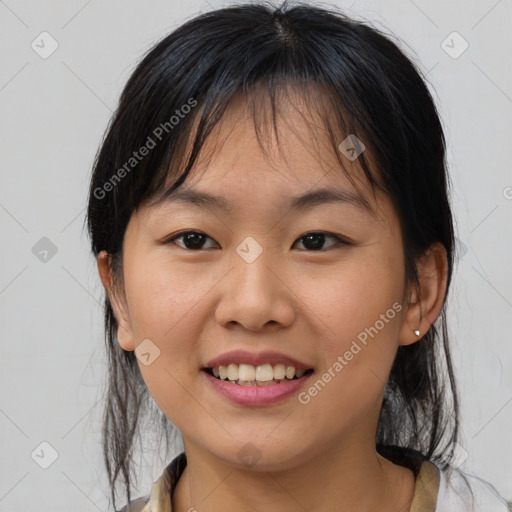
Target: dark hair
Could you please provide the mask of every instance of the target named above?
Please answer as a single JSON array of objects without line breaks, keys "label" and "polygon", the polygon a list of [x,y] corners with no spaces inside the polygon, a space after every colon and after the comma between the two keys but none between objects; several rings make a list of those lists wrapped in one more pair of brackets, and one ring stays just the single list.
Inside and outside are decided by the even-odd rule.
[{"label": "dark hair", "polygon": [[[447,295],[454,263],[454,227],[449,201],[445,154],[445,140],[438,113],[422,73],[387,35],[361,21],[356,21],[335,10],[286,1],[277,7],[265,2],[234,6],[208,12],[189,20],[156,44],[142,59],[127,82],[95,160],[89,194],[87,218],[94,256],[104,249],[112,256],[111,264],[117,283],[122,283],[122,243],[127,223],[135,209],[163,195],[171,177],[171,191],[179,187],[188,175],[209,133],[220,119],[235,94],[241,93],[252,99],[252,114],[260,143],[256,106],[265,92],[271,100],[273,122],[277,134],[276,115],[280,93],[289,85],[300,91],[307,107],[321,116],[341,166],[348,178],[339,149],[340,134],[355,134],[367,147],[358,160],[373,190],[379,186],[392,200],[401,223],[407,283],[419,284],[415,262],[436,241],[446,248],[448,263]],[[459,405],[448,340],[445,299],[440,315],[420,341],[398,348],[383,400],[376,441],[377,451],[388,459],[417,471],[423,458],[434,461],[444,470],[448,469],[459,433]],[[115,483],[122,475],[128,502],[130,498],[131,459],[140,420],[152,406],[133,352],[124,351],[116,341],[117,323],[107,294],[104,306],[109,376],[103,427],[103,449],[115,507]],[[451,393],[448,397],[440,354],[442,347]],[[160,426],[167,436],[173,425],[160,413]],[[141,147],[146,147],[145,157],[133,156]]]}]

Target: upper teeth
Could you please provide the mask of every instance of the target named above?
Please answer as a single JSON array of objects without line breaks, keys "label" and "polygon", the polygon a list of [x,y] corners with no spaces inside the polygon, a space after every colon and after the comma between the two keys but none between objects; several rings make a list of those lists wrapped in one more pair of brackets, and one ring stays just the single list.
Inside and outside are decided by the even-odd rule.
[{"label": "upper teeth", "polygon": [[292,379],[295,375],[298,379],[303,376],[306,370],[302,369],[297,369],[292,366],[286,366],[283,364],[266,364],[255,366],[248,364],[236,364],[232,363],[226,366],[221,365],[217,367],[212,368],[214,376],[234,381],[240,380],[243,381],[265,381],[280,380],[285,378]]}]

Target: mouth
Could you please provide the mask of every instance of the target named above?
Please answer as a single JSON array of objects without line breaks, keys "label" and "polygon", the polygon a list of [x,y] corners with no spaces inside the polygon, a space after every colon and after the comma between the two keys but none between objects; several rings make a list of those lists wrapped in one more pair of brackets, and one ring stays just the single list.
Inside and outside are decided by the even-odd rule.
[{"label": "mouth", "polygon": [[229,364],[202,368],[201,370],[217,380],[240,386],[265,386],[278,385],[300,379],[305,376],[309,376],[314,370],[311,368],[297,368],[291,365],[266,363],[257,366],[243,363],[238,364],[234,363]]}]

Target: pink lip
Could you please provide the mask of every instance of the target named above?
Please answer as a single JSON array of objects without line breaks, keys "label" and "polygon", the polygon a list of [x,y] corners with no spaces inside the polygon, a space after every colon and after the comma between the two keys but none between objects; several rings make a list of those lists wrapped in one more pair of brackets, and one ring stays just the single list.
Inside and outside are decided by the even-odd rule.
[{"label": "pink lip", "polygon": [[208,381],[214,388],[217,391],[234,402],[241,405],[269,405],[280,401],[296,393],[313,373],[307,374],[300,378],[272,385],[256,386],[247,386],[235,384],[215,378],[205,371],[199,372],[205,376]]},{"label": "pink lip", "polygon": [[226,366],[231,363],[240,364],[250,364],[256,366],[267,363],[274,364],[282,364],[295,367],[297,369],[310,369],[313,367],[278,352],[271,351],[267,351],[256,354],[241,350],[235,350],[223,354],[207,362],[204,368],[213,368],[221,365]]}]

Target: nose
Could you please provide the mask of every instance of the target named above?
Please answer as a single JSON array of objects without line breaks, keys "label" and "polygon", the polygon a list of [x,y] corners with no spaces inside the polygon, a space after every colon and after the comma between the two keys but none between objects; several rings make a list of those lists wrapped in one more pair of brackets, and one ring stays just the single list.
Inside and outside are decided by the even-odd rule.
[{"label": "nose", "polygon": [[258,331],[263,328],[272,330],[281,329],[292,324],[295,317],[293,286],[283,269],[283,265],[279,264],[269,251],[264,250],[253,260],[244,258],[243,252],[234,254],[230,270],[222,281],[221,296],[215,314],[216,319],[219,324],[225,327],[235,324],[251,331]]}]

